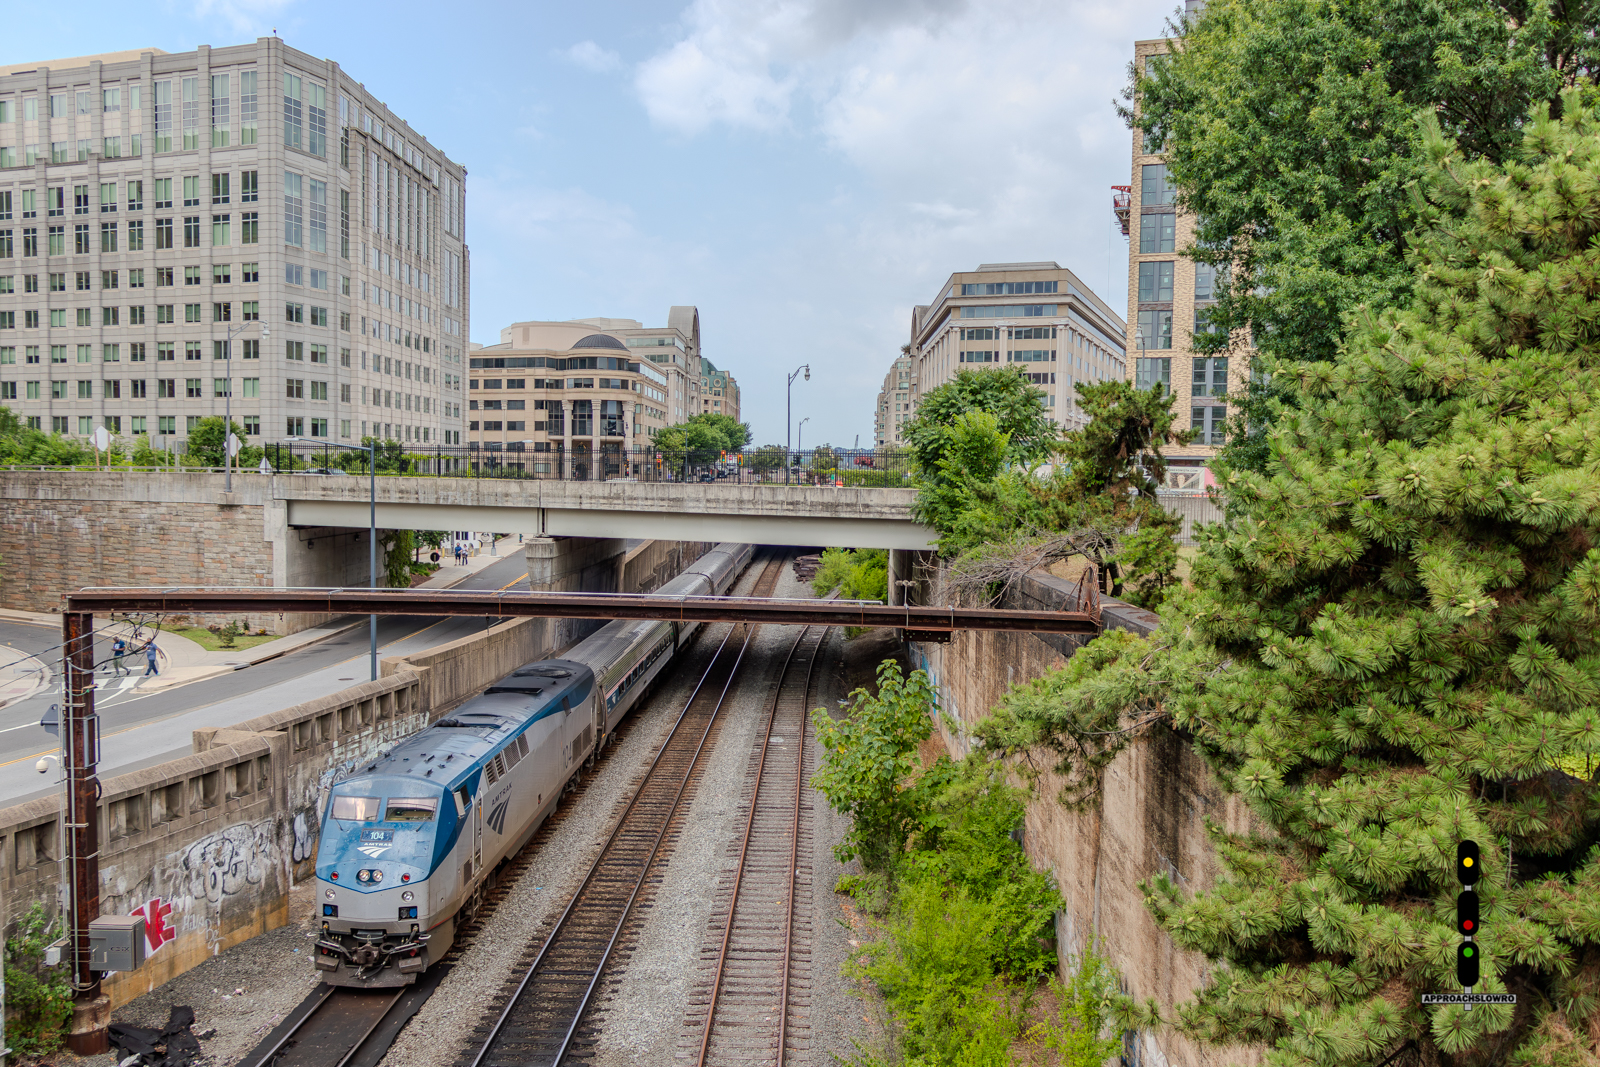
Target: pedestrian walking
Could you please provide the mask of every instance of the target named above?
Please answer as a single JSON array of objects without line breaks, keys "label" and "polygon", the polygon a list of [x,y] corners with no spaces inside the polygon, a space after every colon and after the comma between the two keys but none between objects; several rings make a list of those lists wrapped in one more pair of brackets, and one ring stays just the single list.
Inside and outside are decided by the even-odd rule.
[{"label": "pedestrian walking", "polygon": [[145,647],[145,651],[147,660],[147,669],[144,676],[146,677],[154,675],[159,677],[159,672],[157,664],[158,648],[153,638]]},{"label": "pedestrian walking", "polygon": [[119,637],[115,639],[112,645],[113,670],[116,675],[131,674],[124,664],[124,657],[127,650],[126,641]]}]

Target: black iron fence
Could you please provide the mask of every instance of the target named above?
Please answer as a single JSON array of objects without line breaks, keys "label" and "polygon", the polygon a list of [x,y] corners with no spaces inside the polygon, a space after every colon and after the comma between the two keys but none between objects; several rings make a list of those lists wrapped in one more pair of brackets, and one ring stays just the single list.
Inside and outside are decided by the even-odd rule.
[{"label": "black iron fence", "polygon": [[[379,448],[379,475],[604,481],[788,484],[840,487],[910,487],[912,459],[907,451],[821,449],[790,452],[762,449],[728,453],[599,447],[591,450],[536,451],[536,445],[491,443],[478,447]],[[367,474],[368,453],[303,441],[263,446],[260,461],[240,469],[267,473],[333,476]]]}]

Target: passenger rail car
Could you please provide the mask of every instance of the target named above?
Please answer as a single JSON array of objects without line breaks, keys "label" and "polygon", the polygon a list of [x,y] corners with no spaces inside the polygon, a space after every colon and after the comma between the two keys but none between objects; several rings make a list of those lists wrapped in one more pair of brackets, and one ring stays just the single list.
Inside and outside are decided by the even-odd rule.
[{"label": "passenger rail car", "polygon": [[[606,625],[560,658],[522,666],[450,714],[334,784],[324,814],[315,867],[322,928],[313,960],[328,984],[374,988],[409,984],[450,949],[458,923],[477,909],[489,873],[523,846],[554,809],[564,791],[697,630],[699,624],[620,619]],[[723,544],[710,551],[657,591],[657,595],[724,595],[747,567],[753,555],[750,545]]]}]

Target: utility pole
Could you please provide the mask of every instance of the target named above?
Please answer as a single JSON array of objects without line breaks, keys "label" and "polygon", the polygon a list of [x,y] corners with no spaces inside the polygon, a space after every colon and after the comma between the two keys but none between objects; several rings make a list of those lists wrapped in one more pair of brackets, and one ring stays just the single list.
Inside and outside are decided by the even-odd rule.
[{"label": "utility pole", "polygon": [[789,484],[792,462],[792,383],[803,371],[806,381],[810,379],[810,366],[806,364],[789,374],[786,389],[786,439],[785,470],[785,484]]},{"label": "utility pole", "polygon": [[110,1013],[109,998],[100,991],[100,972],[91,968],[89,926],[100,915],[98,835],[100,787],[96,776],[100,727],[94,708],[94,629],[92,613],[63,613],[63,658],[65,699],[62,746],[66,761],[66,822],[63,837],[67,849],[68,901],[73,1007],[67,1046],[72,1052],[83,1057],[108,1051],[107,1029]]}]

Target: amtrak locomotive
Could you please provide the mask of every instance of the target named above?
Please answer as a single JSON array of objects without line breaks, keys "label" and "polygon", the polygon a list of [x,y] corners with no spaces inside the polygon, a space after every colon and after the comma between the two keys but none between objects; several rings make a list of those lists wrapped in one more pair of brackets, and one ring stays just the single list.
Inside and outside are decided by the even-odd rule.
[{"label": "amtrak locomotive", "polygon": [[[552,812],[566,788],[696,630],[697,624],[620,620],[607,624],[560,659],[534,662],[516,670],[439,721],[332,785],[315,860],[322,929],[313,960],[327,983],[373,988],[408,984],[449,950],[458,924],[477,910],[488,874],[519,850]],[[749,564],[752,546],[724,543],[658,590],[659,594],[718,595],[725,593]]]}]

